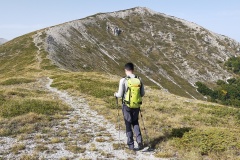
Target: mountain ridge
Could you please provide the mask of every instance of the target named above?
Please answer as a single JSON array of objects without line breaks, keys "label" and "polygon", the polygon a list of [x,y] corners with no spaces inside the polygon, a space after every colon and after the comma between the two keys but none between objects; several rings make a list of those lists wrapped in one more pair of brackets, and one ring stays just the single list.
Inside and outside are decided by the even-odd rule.
[{"label": "mountain ridge", "polygon": [[[130,9],[114,12],[96,14],[82,19],[68,22],[55,26],[47,28],[42,32],[45,36],[45,49],[49,54],[49,58],[58,66],[65,69],[73,71],[88,70],[95,70],[113,73],[119,75],[119,71],[115,72],[109,71],[107,64],[111,64],[110,69],[123,65],[123,61],[132,61],[131,54],[135,57],[142,57],[146,59],[144,65],[134,61],[138,72],[143,75],[146,81],[150,81],[156,85],[169,91],[175,93],[170,88],[174,86],[182,90],[181,82],[185,80],[192,88],[177,94],[192,97],[200,97],[200,95],[194,91],[195,82],[200,81],[206,81],[211,83],[220,79],[225,80],[235,75],[231,74],[223,67],[222,63],[230,57],[240,55],[240,44],[236,41],[225,36],[214,33],[194,23],[153,11],[149,9],[140,7]],[[122,34],[116,35],[115,28],[119,28]],[[100,58],[100,61],[93,64],[91,61]],[[192,61],[184,57],[189,55],[192,56]],[[204,62],[204,65],[199,65],[199,60]],[[160,83],[170,83],[170,87],[165,85]],[[165,80],[159,80],[158,76]],[[67,55],[72,58],[66,59]],[[156,72],[158,75],[151,75]],[[162,62],[165,63],[163,68]],[[175,80],[180,78],[182,80]]]},{"label": "mountain ridge", "polygon": [[[136,74],[142,77],[145,83],[151,86],[156,86],[166,91],[174,94],[191,98],[203,99],[202,95],[196,91],[195,83],[199,81],[211,84],[220,79],[225,81],[236,74],[229,71],[224,67],[224,63],[229,57],[240,56],[240,43],[228,37],[214,33],[194,23],[175,17],[153,11],[145,7],[137,7],[129,9],[113,12],[95,14],[84,18],[67,22],[32,32],[35,45],[45,51],[46,58],[51,60],[53,64],[63,69],[71,71],[98,71],[122,76],[121,66],[129,61],[133,61],[136,66]],[[119,29],[118,34],[115,29]],[[37,55],[37,59],[42,58]]]}]

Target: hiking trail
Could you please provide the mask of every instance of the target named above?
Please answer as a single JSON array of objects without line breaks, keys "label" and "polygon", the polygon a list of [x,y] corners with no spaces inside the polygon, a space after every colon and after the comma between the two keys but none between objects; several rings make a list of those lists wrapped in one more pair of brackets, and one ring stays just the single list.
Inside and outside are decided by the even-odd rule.
[{"label": "hiking trail", "polygon": [[[11,159],[20,159],[25,156],[36,157],[39,159],[46,159],[50,160],[63,159],[129,159],[152,159],[161,159],[155,157],[153,152],[141,152],[143,151],[131,152],[124,148],[126,141],[126,136],[124,132],[120,131],[120,143],[124,144],[122,148],[114,147],[114,145],[118,145],[119,141],[119,131],[115,129],[115,125],[106,120],[103,116],[99,115],[96,111],[90,109],[89,105],[83,97],[79,96],[71,96],[68,92],[59,90],[55,88],[51,87],[53,80],[48,77],[40,77],[34,86],[49,93],[49,95],[54,99],[59,99],[71,107],[71,110],[59,118],[57,123],[55,124],[45,132],[35,132],[25,135],[25,139],[20,139],[17,137],[0,137],[0,159]],[[11,152],[12,147],[17,144],[24,144],[25,148],[16,154]],[[36,150],[41,150],[37,152]]]},{"label": "hiking trail", "polygon": [[35,45],[35,46],[38,50],[37,51],[36,57],[37,61],[37,69],[41,69],[41,65],[42,59],[40,54],[41,52],[41,46],[38,45],[41,45],[42,41],[41,37],[39,37],[43,34],[40,32],[39,32],[33,36],[33,41]]},{"label": "hiking trail", "polygon": [[[99,158],[122,159],[132,158],[137,159],[157,159],[151,152],[147,153],[148,152],[144,153],[140,151],[135,154],[131,154],[127,153],[123,150],[114,150],[113,143],[118,144],[119,131],[115,129],[115,125],[108,122],[104,117],[100,115],[95,111],[91,110],[84,98],[71,96],[65,91],[61,91],[51,87],[53,80],[48,78],[49,81],[46,86],[51,92],[59,96],[60,99],[73,108],[73,110],[70,115],[68,115],[66,120],[63,121],[66,122],[65,127],[69,129],[73,127],[79,130],[79,134],[83,132],[93,136],[89,143],[83,145],[79,144],[79,146],[87,148],[86,149],[85,153],[76,155],[75,156],[79,156],[76,158],[92,158],[94,159]],[[125,133],[121,131],[120,134],[121,139],[121,143],[126,143],[126,137]],[[73,124],[69,123],[71,118],[72,117],[78,117],[77,121]],[[97,150],[96,151],[92,150],[91,152],[91,146],[95,146]],[[58,152],[67,152],[62,147]],[[69,134],[72,138],[78,135]],[[55,129],[60,129],[58,128],[62,126],[56,126]],[[101,152],[106,153],[104,157]],[[72,153],[70,155],[74,156]],[[86,123],[83,122],[88,122]]]}]

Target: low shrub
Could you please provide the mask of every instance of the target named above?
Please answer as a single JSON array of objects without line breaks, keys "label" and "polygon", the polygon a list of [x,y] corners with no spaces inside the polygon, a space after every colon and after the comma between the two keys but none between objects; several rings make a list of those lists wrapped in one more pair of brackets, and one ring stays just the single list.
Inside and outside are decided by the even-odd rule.
[{"label": "low shrub", "polygon": [[234,150],[238,151],[240,148],[240,142],[239,138],[240,134],[236,132],[225,129],[213,128],[208,128],[206,129],[197,129],[189,130],[191,131],[185,133],[182,138],[175,138],[175,143],[177,147],[182,149],[188,151],[195,149],[197,150],[198,149],[202,155],[207,155],[211,153],[211,152],[220,153],[229,150]]},{"label": "low shrub", "polygon": [[60,111],[68,109],[67,108],[67,106],[61,105],[61,104],[54,101],[41,100],[33,99],[25,99],[21,100],[15,100],[7,101],[0,106],[0,116],[5,118],[9,117],[13,117],[25,114],[31,112],[33,112],[39,114],[52,115]]},{"label": "low shrub", "polygon": [[8,79],[0,83],[2,85],[13,85],[25,83],[30,83],[34,81],[35,80],[23,78],[10,78],[12,79]]}]

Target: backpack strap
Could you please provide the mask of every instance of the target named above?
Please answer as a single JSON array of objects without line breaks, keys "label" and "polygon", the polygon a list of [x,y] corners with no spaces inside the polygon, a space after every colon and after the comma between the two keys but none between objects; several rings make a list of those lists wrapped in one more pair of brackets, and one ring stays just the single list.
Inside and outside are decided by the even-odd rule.
[{"label": "backpack strap", "polygon": [[[128,103],[126,104],[130,104],[130,93],[129,96],[129,101],[125,101],[123,97],[123,104]],[[125,84],[127,82],[128,84],[128,80],[132,77],[129,76],[126,76],[125,79]],[[125,94],[127,93],[130,88],[129,88],[127,84],[127,90],[126,88]],[[131,90],[130,89],[130,91],[131,91]],[[125,95],[125,96],[126,96],[127,95]]]}]

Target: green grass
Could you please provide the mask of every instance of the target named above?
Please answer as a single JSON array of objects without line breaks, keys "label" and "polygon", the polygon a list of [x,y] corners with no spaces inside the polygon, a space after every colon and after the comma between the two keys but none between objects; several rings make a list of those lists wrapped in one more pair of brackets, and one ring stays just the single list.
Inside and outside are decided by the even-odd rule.
[{"label": "green grass", "polygon": [[240,148],[240,140],[238,137],[240,136],[239,131],[235,130],[231,130],[219,128],[210,128],[206,129],[195,129],[185,133],[182,138],[176,138],[172,141],[176,146],[177,147],[186,151],[187,152],[191,150],[198,150],[198,152],[202,155],[209,155],[209,154],[214,152],[216,153],[223,154],[230,150],[232,151],[239,152]]},{"label": "green grass", "polygon": [[0,121],[1,128],[0,129],[0,136],[6,136],[23,134],[41,131],[42,129],[43,128],[52,125],[50,119],[51,118],[43,115],[39,115],[35,113],[29,113],[24,115],[10,118],[4,119],[1,118]]},{"label": "green grass", "polygon": [[4,103],[0,106],[0,116],[5,118],[18,116],[21,115],[32,112],[39,114],[52,115],[59,112],[67,109],[68,107],[65,106],[59,103],[52,101],[41,100],[33,99],[25,99],[23,100],[13,100],[9,102],[8,101]]},{"label": "green grass", "polygon": [[11,41],[5,45],[1,45],[0,49],[0,53],[5,53],[4,55],[0,57],[0,65],[1,63],[0,70],[0,77],[5,77],[3,78],[9,77],[13,77],[19,75],[23,75],[27,73],[26,70],[27,70],[31,71],[28,69],[34,68],[32,65],[36,62],[34,53],[36,53],[37,49],[32,41],[31,35],[32,37],[33,33],[31,33],[17,38]]},{"label": "green grass", "polygon": [[35,80],[23,78],[10,78],[12,79],[8,79],[0,83],[0,85],[13,85],[26,83],[30,83],[34,81]]},{"label": "green grass", "polygon": [[43,70],[47,70],[54,71],[58,70],[58,67],[52,63],[50,59],[47,58],[48,54],[46,51],[41,50],[41,55],[42,61],[40,65],[41,65],[41,69]]},{"label": "green grass", "polygon": [[[237,158],[239,146],[238,132],[240,129],[240,124],[239,117],[240,109],[213,104],[205,102],[192,100],[179,97],[152,88],[146,87],[146,95],[143,100],[142,112],[147,130],[150,138],[150,145],[154,148],[162,150],[156,153],[156,156],[163,158],[172,157],[178,153],[179,158],[194,159],[198,159],[204,156],[219,158],[224,154],[228,155],[231,153],[230,158]],[[85,95],[92,108],[98,111],[98,113],[103,115],[110,121],[115,124],[117,124],[116,118],[117,114],[116,101],[112,94],[118,89],[119,78],[108,78],[101,73],[93,72],[80,72],[78,73],[70,73],[53,76],[54,81],[52,86],[64,90],[69,90],[74,95]],[[144,143],[146,143],[146,136],[142,130],[143,133]],[[121,130],[125,128],[122,120],[121,122]],[[142,122],[140,120],[140,126],[142,126]],[[96,140],[101,142],[101,139]],[[100,84],[99,86],[95,84]]]},{"label": "green grass", "polygon": [[[60,113],[63,117],[66,111],[69,111],[69,107],[67,106],[57,99],[53,100],[51,96],[47,95],[50,93],[42,90],[39,90],[38,85],[35,80],[30,86],[29,83],[24,83],[22,87],[22,85],[17,85],[13,87],[9,86],[10,82],[8,85],[4,85],[0,90],[0,136],[9,136],[13,135],[26,134],[34,132],[41,132],[46,128],[51,126],[57,122],[56,118]],[[11,81],[11,84],[15,83],[17,81]],[[37,88],[33,88],[33,86]]]},{"label": "green grass", "polygon": [[6,101],[5,96],[0,93],[0,104],[2,104]]},{"label": "green grass", "polygon": [[[65,90],[70,89],[74,89],[80,91],[80,92],[85,94],[90,95],[96,98],[106,99],[107,101],[107,97],[110,97],[118,86],[118,83],[115,81],[111,81],[107,78],[109,77],[105,77],[100,73],[89,73],[90,76],[91,74],[96,77],[94,77],[92,78],[88,76],[87,78],[84,74],[78,73],[76,75],[72,74],[64,74],[53,76],[54,82],[52,85],[52,87],[57,87],[57,88]],[[69,81],[70,79],[67,77],[71,76],[71,80],[72,82]]]}]

